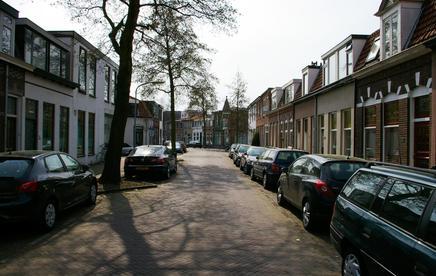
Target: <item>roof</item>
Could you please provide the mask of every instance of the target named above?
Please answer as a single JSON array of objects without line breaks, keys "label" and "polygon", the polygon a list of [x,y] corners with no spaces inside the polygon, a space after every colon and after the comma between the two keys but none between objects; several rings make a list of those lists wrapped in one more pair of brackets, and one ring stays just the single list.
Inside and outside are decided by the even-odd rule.
[{"label": "roof", "polygon": [[342,155],[322,154],[311,154],[309,155],[304,155],[313,159],[322,164],[327,162],[342,161],[354,161],[367,162],[366,160],[359,158]]},{"label": "roof", "polygon": [[318,74],[309,92],[312,92],[317,90],[321,88],[322,88],[323,82],[323,70],[319,70]]},{"label": "roof", "polygon": [[48,154],[53,153],[59,153],[56,151],[51,151],[33,150],[24,150],[26,151],[22,151],[4,152],[0,153],[0,157],[11,157],[30,158],[36,158],[39,156]]},{"label": "roof", "polygon": [[13,18],[18,18],[19,14],[19,12],[11,6],[6,3],[5,2],[0,0],[0,9],[5,12],[9,14],[9,15],[15,17]]},{"label": "roof", "polygon": [[380,35],[380,30],[377,30],[370,35],[366,41],[366,42],[362,50],[354,67],[354,71],[357,71],[361,69],[365,66],[366,62],[366,59],[371,50],[372,46],[374,43],[375,39],[379,37]]},{"label": "roof", "polygon": [[422,13],[419,20],[411,40],[409,46],[413,46],[424,42],[432,38],[436,37],[436,0],[426,0],[423,4],[422,9]]},{"label": "roof", "polygon": [[223,108],[222,110],[225,111],[230,111],[230,105],[228,101],[227,97],[226,97]]},{"label": "roof", "polygon": [[383,12],[386,9],[393,4],[399,1],[397,0],[382,0],[382,1],[378,9],[378,10],[375,15],[378,16],[380,16]]}]

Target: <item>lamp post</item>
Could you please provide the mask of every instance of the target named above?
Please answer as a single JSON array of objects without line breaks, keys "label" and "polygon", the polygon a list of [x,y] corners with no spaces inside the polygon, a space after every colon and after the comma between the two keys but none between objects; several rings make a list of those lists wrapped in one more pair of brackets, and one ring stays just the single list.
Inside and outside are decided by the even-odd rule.
[{"label": "lamp post", "polygon": [[139,88],[148,84],[162,84],[165,82],[159,81],[150,81],[142,83],[136,87],[135,92],[135,97],[134,114],[134,118],[133,135],[133,146],[135,149],[136,145],[136,126],[137,112],[137,94],[138,88]]}]

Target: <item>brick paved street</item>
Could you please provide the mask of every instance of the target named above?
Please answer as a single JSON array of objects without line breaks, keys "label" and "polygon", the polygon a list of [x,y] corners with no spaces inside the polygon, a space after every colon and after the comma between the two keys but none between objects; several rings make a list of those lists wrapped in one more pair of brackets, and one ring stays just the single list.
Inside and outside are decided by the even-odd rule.
[{"label": "brick paved street", "polygon": [[192,150],[183,156],[184,161],[180,162],[178,175],[167,182],[159,184],[158,188],[100,196],[97,207],[89,209],[78,208],[65,214],[54,231],[44,235],[30,229],[27,225],[1,226],[0,235],[0,274],[21,274],[43,275],[60,274],[147,274],[151,275],[168,274],[172,275],[197,274],[241,274],[338,275],[340,271],[340,259],[330,243],[327,230],[314,235],[306,232],[302,227],[301,220],[291,211],[277,206],[274,193],[265,190],[259,185],[251,181],[236,168],[224,152],[203,150]]}]

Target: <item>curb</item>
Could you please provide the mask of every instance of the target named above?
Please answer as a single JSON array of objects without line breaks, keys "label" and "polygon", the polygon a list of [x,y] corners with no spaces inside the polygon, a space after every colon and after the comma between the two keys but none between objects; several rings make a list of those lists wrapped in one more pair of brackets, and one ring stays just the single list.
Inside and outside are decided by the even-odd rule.
[{"label": "curb", "polygon": [[97,192],[98,195],[115,193],[119,192],[135,190],[143,189],[156,188],[157,188],[157,185],[153,184],[149,184],[151,185],[144,185],[131,187],[123,188],[112,189],[100,191]]}]

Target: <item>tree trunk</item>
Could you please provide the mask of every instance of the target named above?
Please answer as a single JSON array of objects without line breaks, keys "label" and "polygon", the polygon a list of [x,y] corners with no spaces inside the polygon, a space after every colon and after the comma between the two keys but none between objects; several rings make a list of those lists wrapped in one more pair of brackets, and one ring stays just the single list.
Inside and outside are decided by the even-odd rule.
[{"label": "tree trunk", "polygon": [[[168,70],[168,74],[170,86],[170,95],[171,107],[170,105],[171,111],[170,109],[171,115],[171,138],[172,152],[176,155],[177,155],[176,146],[176,124],[175,103],[175,89],[173,71],[171,60],[171,55],[169,41],[167,36],[165,40],[167,64]],[[166,28],[165,30],[166,34],[168,34],[168,30]]]},{"label": "tree trunk", "polygon": [[103,172],[99,181],[104,184],[119,184],[121,180],[120,167],[121,153],[124,137],[124,132],[126,124],[129,106],[129,98],[132,73],[132,54],[133,48],[132,43],[140,7],[139,0],[130,0],[128,13],[124,30],[122,32],[120,40],[119,55],[119,66],[116,86],[117,92],[115,100],[115,106],[113,118],[111,123],[110,138],[109,136],[108,148],[106,152]]},{"label": "tree trunk", "polygon": [[207,116],[206,112],[203,111],[202,117],[203,121],[203,140],[202,138],[203,149],[206,145],[206,114]]}]

